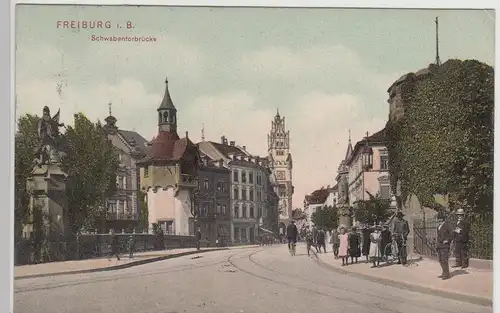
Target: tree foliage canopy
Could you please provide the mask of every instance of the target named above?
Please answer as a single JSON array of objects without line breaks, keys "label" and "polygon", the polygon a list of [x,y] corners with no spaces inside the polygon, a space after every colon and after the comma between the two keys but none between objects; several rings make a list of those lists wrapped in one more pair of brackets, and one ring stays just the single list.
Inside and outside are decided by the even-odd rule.
[{"label": "tree foliage canopy", "polygon": [[[84,227],[97,228],[98,217],[102,215],[106,198],[113,194],[116,190],[116,173],[119,161],[112,145],[99,122],[93,123],[80,113],[75,115],[74,127],[68,127],[66,132],[61,134],[58,148],[68,154],[63,160],[62,168],[70,177],[67,183],[69,225],[73,233],[80,230]],[[26,189],[26,181],[33,169],[34,149],[38,143],[37,128],[38,116],[29,114],[18,118],[18,127],[15,137],[15,174],[16,198],[15,219],[18,225],[26,224],[30,218],[29,201],[29,195]]]},{"label": "tree foliage canopy", "polygon": [[302,220],[306,220],[307,218],[307,213],[305,212],[300,208],[295,208],[297,209],[293,209],[292,213],[292,217],[294,220],[298,220],[298,221]]},{"label": "tree foliage canopy", "polygon": [[377,223],[381,221],[386,221],[392,214],[390,207],[390,200],[382,199],[378,194],[374,196],[368,192],[369,198],[368,200],[362,200],[358,201],[358,207],[354,211],[354,215],[357,221],[371,225],[374,223]]},{"label": "tree foliage canopy", "polygon": [[338,226],[338,215],[337,208],[330,206],[324,206],[317,209],[311,216],[311,220],[317,228],[323,228],[329,230],[336,229]]},{"label": "tree foliage canopy", "polygon": [[435,207],[434,194],[448,194],[455,202],[475,211],[491,211],[493,207],[493,128],[494,106],[494,71],[492,67],[474,60],[450,60],[439,66],[429,67],[431,74],[424,77],[409,76],[402,89],[402,98],[404,105],[404,115],[395,122],[389,121],[386,126],[386,143],[389,154],[389,167],[393,192],[396,193],[397,180],[401,185],[401,194],[403,199],[414,193],[425,207]]}]

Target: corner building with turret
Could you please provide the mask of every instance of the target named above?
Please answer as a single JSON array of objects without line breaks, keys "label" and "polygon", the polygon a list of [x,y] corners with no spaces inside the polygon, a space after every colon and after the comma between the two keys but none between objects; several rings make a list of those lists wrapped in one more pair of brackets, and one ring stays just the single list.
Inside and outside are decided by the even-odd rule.
[{"label": "corner building with turret", "polygon": [[180,235],[187,235],[193,232],[194,222],[191,217],[194,204],[193,194],[197,184],[196,179],[199,166],[201,162],[196,146],[188,137],[187,131],[185,138],[180,138],[177,132],[177,110],[172,101],[168,87],[168,81],[166,80],[165,94],[161,103],[157,110],[158,130],[156,137],[147,144],[146,156],[137,163],[140,168],[140,187],[147,192],[148,219],[149,231],[153,230],[153,224],[156,224],[163,229],[165,233]]}]

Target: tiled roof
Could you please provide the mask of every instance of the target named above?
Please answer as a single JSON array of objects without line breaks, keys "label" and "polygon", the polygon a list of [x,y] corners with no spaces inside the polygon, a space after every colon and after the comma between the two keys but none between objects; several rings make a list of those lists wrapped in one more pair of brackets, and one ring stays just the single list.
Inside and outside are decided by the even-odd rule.
[{"label": "tiled roof", "polygon": [[324,203],[327,199],[329,195],[332,190],[332,188],[324,188],[316,190],[314,192],[309,195],[306,195],[306,201],[308,201],[310,205],[311,204],[319,204]]},{"label": "tiled roof", "polygon": [[146,146],[147,140],[135,131],[122,130],[118,130],[118,131],[128,143],[132,142],[133,141],[135,142],[135,146],[142,152],[146,152]]},{"label": "tiled roof", "polygon": [[210,142],[213,146],[216,149],[226,157],[227,157],[228,159],[230,154],[241,155],[246,155],[244,152],[237,147],[235,146],[218,143],[210,141]]},{"label": "tiled roof", "polygon": [[147,156],[139,163],[144,163],[152,161],[177,161],[181,159],[184,155],[186,151],[190,147],[196,147],[189,138],[182,138],[180,139],[176,132],[172,132],[160,131],[158,135],[153,139],[150,145],[147,149]]}]

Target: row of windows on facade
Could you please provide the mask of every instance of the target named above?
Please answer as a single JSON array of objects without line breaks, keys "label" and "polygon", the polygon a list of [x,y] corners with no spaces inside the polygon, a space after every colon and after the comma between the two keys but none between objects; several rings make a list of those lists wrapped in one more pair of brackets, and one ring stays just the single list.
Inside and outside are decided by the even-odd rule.
[{"label": "row of windows on facade", "polygon": [[[240,213],[240,207],[237,205],[235,205],[234,210],[234,217],[237,218],[257,218],[261,217],[263,212],[261,207],[257,208],[257,212],[255,212],[255,208],[253,206],[249,206],[248,209],[244,204],[241,208],[241,216]],[[254,214],[257,213],[257,216]]]},{"label": "row of windows on facade", "polygon": [[[241,180],[240,177],[240,171],[234,169],[233,174],[233,182],[236,182],[247,183],[247,172],[244,170],[241,171]],[[253,185],[254,181],[254,176],[252,171],[248,172],[248,183]],[[256,176],[256,181],[257,185],[262,185],[262,177],[259,173]]]},{"label": "row of windows on facade", "polygon": [[130,199],[126,199],[128,200],[109,200],[107,205],[108,209],[108,212],[113,213],[119,212],[123,212],[127,210],[132,209],[133,203],[134,202]]},{"label": "row of windows on facade", "polygon": [[282,156],[286,153],[282,150],[276,150],[276,155],[281,156]]},{"label": "row of windows on facade", "polygon": [[213,212],[211,203],[204,203],[200,205],[196,205],[195,210],[195,211],[199,213],[199,216],[205,217],[212,213],[214,213],[220,215],[227,215],[228,211],[227,212],[227,207],[226,205],[218,204],[216,205],[215,212]]},{"label": "row of windows on facade", "polygon": [[254,196],[254,190],[252,189],[242,188],[240,194],[240,190],[238,187],[234,187],[233,192],[233,199],[237,200],[252,201],[265,201],[264,195],[266,195],[259,190],[256,191],[256,199]]},{"label": "row of windows on facade", "polygon": [[[389,162],[388,155],[382,154],[380,157],[380,170],[388,170],[388,166]],[[350,179],[352,180],[360,174],[363,170],[361,162],[359,162],[355,168],[354,166],[354,172],[351,172],[351,176]]]},{"label": "row of windows on facade", "polygon": [[[380,183],[379,186],[379,190],[380,198],[383,199],[387,200],[390,199],[391,195],[390,185],[387,183]],[[355,191],[359,198],[359,199],[364,200],[367,198],[363,199],[363,193],[362,186],[360,183],[360,185],[356,187]]]},{"label": "row of windows on facade", "polygon": [[[217,192],[228,192],[228,185],[226,181],[218,181],[216,187]],[[203,189],[207,191],[213,190],[212,189],[212,184],[210,180],[211,179],[206,178],[203,182]],[[199,183],[197,180],[197,186],[199,189]]]}]

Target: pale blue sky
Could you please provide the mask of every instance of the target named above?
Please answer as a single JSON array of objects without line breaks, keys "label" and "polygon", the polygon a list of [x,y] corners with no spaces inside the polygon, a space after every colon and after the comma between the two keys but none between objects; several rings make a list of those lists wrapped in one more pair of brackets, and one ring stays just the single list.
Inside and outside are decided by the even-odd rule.
[{"label": "pale blue sky", "polygon": [[[45,104],[55,110],[61,106],[62,116],[69,124],[73,112],[82,111],[92,119],[106,118],[108,100],[113,102],[113,113],[118,119],[118,125],[125,129],[134,129],[150,140],[156,132],[156,109],[163,93],[165,75],[169,77],[170,90],[179,115],[179,133],[189,130],[192,140],[199,140],[202,122],[208,139],[217,141],[223,134],[248,148],[252,153],[265,155],[270,122],[278,107],[287,118],[287,125],[291,132],[295,187],[294,206],[301,206],[304,194],[333,183],[338,165],[345,151],[348,129],[352,129],[354,142],[360,139],[366,131],[373,133],[384,126],[388,114],[387,89],[393,81],[404,73],[425,67],[435,59],[435,17],[440,16],[440,53],[442,62],[450,58],[475,59],[494,65],[494,13],[480,10],[311,9],[155,7],[102,7],[25,5],[17,7],[16,18],[16,81],[18,100],[18,114],[39,112]],[[57,20],[109,20],[114,24],[132,21],[135,29],[57,29]],[[156,36],[156,43],[99,43],[89,40],[91,35],[121,35]],[[65,85],[62,98],[56,94],[55,85],[61,78]]]}]

